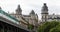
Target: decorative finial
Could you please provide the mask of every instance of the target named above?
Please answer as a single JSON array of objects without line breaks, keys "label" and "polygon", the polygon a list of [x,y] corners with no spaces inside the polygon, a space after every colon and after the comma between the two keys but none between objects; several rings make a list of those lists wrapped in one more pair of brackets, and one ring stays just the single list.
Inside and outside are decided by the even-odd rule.
[{"label": "decorative finial", "polygon": [[18,5],[18,8],[20,8],[20,5]]},{"label": "decorative finial", "polygon": [[46,3],[43,4],[46,5]]}]

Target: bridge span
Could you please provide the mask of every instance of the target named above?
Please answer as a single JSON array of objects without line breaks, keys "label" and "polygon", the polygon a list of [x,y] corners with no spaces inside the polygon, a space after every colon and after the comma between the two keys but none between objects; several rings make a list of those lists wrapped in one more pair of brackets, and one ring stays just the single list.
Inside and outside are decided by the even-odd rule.
[{"label": "bridge span", "polygon": [[1,9],[0,10],[0,32],[29,32],[29,30],[27,29],[22,27],[17,19],[5,12]]}]

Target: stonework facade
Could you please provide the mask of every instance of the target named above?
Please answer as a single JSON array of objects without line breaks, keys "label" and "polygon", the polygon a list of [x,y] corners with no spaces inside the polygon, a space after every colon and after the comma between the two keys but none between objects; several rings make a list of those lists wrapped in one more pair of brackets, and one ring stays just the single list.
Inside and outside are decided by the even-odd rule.
[{"label": "stonework facade", "polygon": [[55,21],[53,20],[57,21],[60,21],[60,15],[54,15],[56,14],[49,15],[48,10],[48,8],[45,2],[42,8],[41,13],[42,17],[41,15],[42,22],[49,21]]},{"label": "stonework facade", "polygon": [[[36,26],[38,25],[38,15],[36,14],[35,13],[33,9],[29,15],[22,15],[22,10],[19,4],[16,10],[16,13],[12,14],[9,15],[11,15],[18,19],[19,20],[21,25],[26,27],[27,28],[28,23],[33,25]],[[26,24],[26,25],[25,26],[25,24]]]},{"label": "stonework facade", "polygon": [[48,8],[45,2],[44,4],[41,11],[42,19],[42,21],[45,21],[43,22],[47,21],[48,17]]}]

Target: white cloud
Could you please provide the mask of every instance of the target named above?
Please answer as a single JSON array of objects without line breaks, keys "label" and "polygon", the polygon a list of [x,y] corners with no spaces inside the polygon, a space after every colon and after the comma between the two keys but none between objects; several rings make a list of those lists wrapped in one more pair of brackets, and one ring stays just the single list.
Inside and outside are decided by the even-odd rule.
[{"label": "white cloud", "polygon": [[[60,9],[57,7],[60,7],[60,0],[0,0],[0,5],[3,9],[4,10],[7,12],[7,11],[14,12],[17,7],[18,4],[20,4],[22,11],[23,9],[23,14],[29,14],[32,9],[34,9],[34,10],[39,16],[41,19],[41,13],[40,15],[41,11],[41,7],[43,6],[43,3],[47,3],[47,5],[49,9],[49,13],[53,12],[51,13],[53,13],[60,14]],[[51,10],[51,11],[50,12],[50,10]],[[55,11],[53,11],[53,10],[54,10]]]}]

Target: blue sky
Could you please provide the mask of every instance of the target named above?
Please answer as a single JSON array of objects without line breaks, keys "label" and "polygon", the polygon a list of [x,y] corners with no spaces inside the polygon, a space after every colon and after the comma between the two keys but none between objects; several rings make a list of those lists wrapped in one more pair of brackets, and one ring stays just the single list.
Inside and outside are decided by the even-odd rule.
[{"label": "blue sky", "polygon": [[41,19],[41,13],[40,15],[41,11],[41,7],[43,6],[43,3],[47,3],[48,8],[49,10],[49,14],[54,14],[52,13],[59,14],[60,14],[60,0],[0,0],[0,5],[4,11],[8,12],[8,10],[11,14],[12,13],[14,12],[14,14],[18,4],[20,4],[22,10],[22,14],[28,15],[31,11],[33,9],[35,12],[36,13],[39,15],[39,19]]}]

